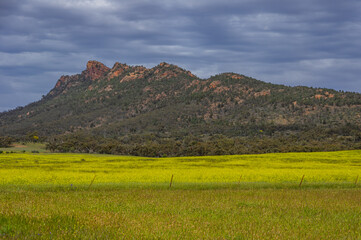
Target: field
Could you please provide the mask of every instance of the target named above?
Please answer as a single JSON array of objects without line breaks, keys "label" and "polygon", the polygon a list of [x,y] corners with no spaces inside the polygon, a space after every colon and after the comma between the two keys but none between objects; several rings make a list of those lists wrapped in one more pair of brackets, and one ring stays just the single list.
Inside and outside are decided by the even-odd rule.
[{"label": "field", "polygon": [[[336,152],[271,154],[253,155],[167,158],[147,158],[124,156],[79,154],[20,153],[0,154],[0,238],[11,239],[107,239],[111,238],[132,239],[325,239],[361,239],[361,190],[358,177],[361,173],[361,150]],[[171,188],[169,182],[173,178]]]},{"label": "field", "polygon": [[72,154],[45,154],[17,153],[0,155],[0,184],[18,187],[25,186],[44,187],[65,186],[81,187],[88,186],[95,176],[93,187],[122,185],[127,187],[132,186],[167,186],[173,174],[174,176],[174,188],[190,185],[201,186],[229,185],[239,184],[247,186],[269,185],[274,186],[284,185],[297,186],[304,174],[304,185],[338,185],[345,186],[352,185],[357,177],[361,172],[361,151],[341,151],[339,152],[305,153],[271,154],[227,156],[193,157],[165,158],[151,158],[108,155]]},{"label": "field", "polygon": [[31,151],[38,152],[48,152],[45,147],[45,144],[41,143],[25,142],[26,143],[22,142],[22,143],[19,142],[17,143],[12,144],[12,146],[7,148],[0,148],[0,151],[7,152],[33,152]]}]

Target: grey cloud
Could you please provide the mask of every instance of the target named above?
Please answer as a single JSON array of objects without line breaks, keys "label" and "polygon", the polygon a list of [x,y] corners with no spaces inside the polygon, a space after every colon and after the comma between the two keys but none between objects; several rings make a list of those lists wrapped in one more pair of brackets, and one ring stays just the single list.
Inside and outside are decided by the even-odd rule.
[{"label": "grey cloud", "polygon": [[[69,74],[81,72],[89,59],[96,59],[110,66],[116,61],[151,67],[162,61],[170,62],[190,70],[201,77],[205,78],[218,73],[229,71],[241,73],[266,81],[291,85],[307,85],[361,91],[359,76],[361,71],[358,66],[361,61],[361,53],[356,50],[361,48],[361,2],[354,0],[347,1],[329,0],[310,1],[264,0],[244,0],[240,1],[228,0],[173,0],[137,0],[133,1],[95,0],[84,1],[78,0],[51,1],[39,0],[26,0],[22,1],[0,1],[0,83],[7,81],[15,82],[11,88],[5,87],[0,91],[0,110],[9,107],[14,107],[13,102],[23,105],[39,98],[41,92],[45,94],[62,74]],[[27,95],[16,100],[9,96],[18,94],[23,91],[22,84],[28,91]],[[4,98],[7,91],[11,95]]]}]

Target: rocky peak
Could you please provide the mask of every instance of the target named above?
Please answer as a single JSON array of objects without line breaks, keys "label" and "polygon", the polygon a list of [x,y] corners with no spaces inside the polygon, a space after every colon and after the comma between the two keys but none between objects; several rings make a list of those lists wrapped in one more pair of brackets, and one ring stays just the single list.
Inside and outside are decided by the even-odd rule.
[{"label": "rocky peak", "polygon": [[77,75],[70,75],[72,76],[65,75],[61,76],[57,82],[54,88],[50,91],[48,95],[53,96],[57,95],[63,92],[67,89],[73,86],[79,85],[81,80],[81,75],[79,74],[75,74]]},{"label": "rocky peak", "polygon": [[123,69],[127,69],[130,67],[126,64],[124,64],[122,63],[116,62],[112,68],[111,70],[113,71],[116,70]]},{"label": "rocky peak", "polygon": [[108,80],[113,79],[111,78],[117,77],[124,73],[124,71],[125,71],[130,68],[128,65],[117,62],[116,62],[108,74]]},{"label": "rocky peak", "polygon": [[158,66],[163,67],[169,67],[172,65],[165,62],[161,62]]},{"label": "rocky peak", "polygon": [[152,69],[157,71],[158,72],[170,71],[175,72],[179,72],[177,73],[181,72],[185,71],[185,70],[181,68],[176,65],[171,64],[164,62],[163,62],[159,64],[153,68]]},{"label": "rocky peak", "polygon": [[55,88],[58,88],[63,85],[69,80],[69,76],[62,75],[64,76],[61,76],[59,80],[57,82],[55,86]]},{"label": "rocky peak", "polygon": [[160,78],[170,78],[178,76],[180,74],[185,74],[193,78],[198,78],[190,72],[176,65],[167,63],[166,62],[162,62],[153,68],[151,70],[157,75],[161,74]]},{"label": "rocky peak", "polygon": [[93,81],[98,79],[103,76],[108,72],[112,70],[103,64],[97,61],[95,61],[91,60],[93,61],[88,61],[86,70],[83,73],[85,76],[89,78]]},{"label": "rocky peak", "polygon": [[70,76],[64,75],[60,77],[57,82],[54,88],[50,91],[48,95],[53,96],[51,95],[55,95],[61,91],[61,89],[64,89],[66,85],[69,81]]},{"label": "rocky peak", "polygon": [[161,63],[155,67],[153,68],[156,69],[167,71],[172,71],[178,73],[186,73],[190,72],[176,65],[167,63],[165,62],[163,62]]}]

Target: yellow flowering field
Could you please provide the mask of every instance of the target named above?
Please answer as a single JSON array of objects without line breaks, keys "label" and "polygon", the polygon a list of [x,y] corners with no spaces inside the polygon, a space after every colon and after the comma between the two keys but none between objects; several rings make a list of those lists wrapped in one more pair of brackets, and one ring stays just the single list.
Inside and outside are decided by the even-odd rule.
[{"label": "yellow flowering field", "polygon": [[299,183],[304,174],[304,184],[311,183],[354,183],[361,174],[361,150],[353,151],[326,152],[306,153],[287,153],[250,155],[191,157],[161,158],[152,158],[125,156],[90,154],[58,154],[42,153],[38,154],[24,153],[0,154],[0,185],[13,185],[17,186],[30,185],[69,185],[73,186],[88,185],[94,180],[93,186],[101,184],[121,184],[126,185],[139,184],[148,185],[169,183],[173,174],[173,186],[185,183],[199,184],[203,183],[218,184],[238,183],[242,184],[249,183]]},{"label": "yellow flowering field", "polygon": [[[361,184],[354,184],[361,173],[361,151],[342,151],[338,152],[271,154],[255,155],[195,157],[163,158],[147,158],[124,156],[85,154],[14,153],[0,154],[0,239],[331,239],[361,239]],[[304,180],[301,189],[298,184],[304,175]],[[173,175],[173,186],[169,188],[171,175]]]}]

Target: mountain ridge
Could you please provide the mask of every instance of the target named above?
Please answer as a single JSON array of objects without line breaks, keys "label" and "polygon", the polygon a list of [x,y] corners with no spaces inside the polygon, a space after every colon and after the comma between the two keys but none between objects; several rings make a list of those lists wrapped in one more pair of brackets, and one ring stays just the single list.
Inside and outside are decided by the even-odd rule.
[{"label": "mountain ridge", "polygon": [[86,65],[86,69],[78,74],[61,76],[55,85],[43,99],[23,107],[0,114],[0,135],[23,135],[30,131],[36,131],[46,136],[83,130],[114,137],[121,135],[134,134],[162,133],[165,137],[184,136],[191,134],[201,135],[224,134],[228,136],[249,135],[252,131],[261,130],[270,134],[281,131],[291,131],[321,126],[330,127],[348,124],[360,125],[361,94],[337,91],[330,89],[299,86],[293,87],[268,83],[235,73],[222,73],[206,79],[199,78],[190,72],[175,65],[163,62],[152,68],[146,68],[142,66],[132,66],[117,62],[110,68],[95,60],[90,60]]}]

